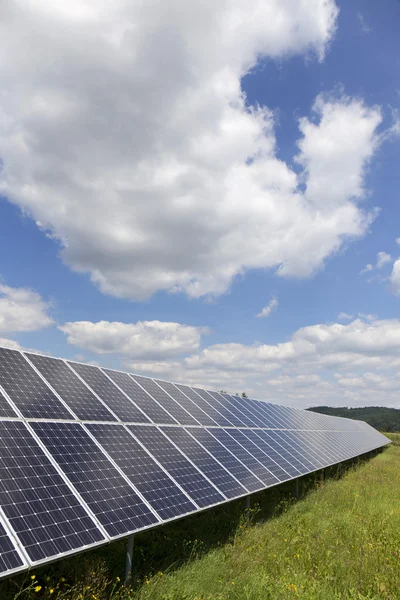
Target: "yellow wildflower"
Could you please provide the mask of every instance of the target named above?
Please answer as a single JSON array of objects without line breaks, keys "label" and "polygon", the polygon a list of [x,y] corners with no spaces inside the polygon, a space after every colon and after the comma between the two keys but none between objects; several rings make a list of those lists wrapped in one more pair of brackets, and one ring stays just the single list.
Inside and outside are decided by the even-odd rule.
[{"label": "yellow wildflower", "polygon": [[53,594],[54,592],[54,588],[50,588],[49,591],[50,594]]},{"label": "yellow wildflower", "polygon": [[35,593],[36,592],[39,592],[42,588],[42,586],[38,585],[34,588]]},{"label": "yellow wildflower", "polygon": [[31,578],[32,580],[36,579],[36,575],[32,575]]}]

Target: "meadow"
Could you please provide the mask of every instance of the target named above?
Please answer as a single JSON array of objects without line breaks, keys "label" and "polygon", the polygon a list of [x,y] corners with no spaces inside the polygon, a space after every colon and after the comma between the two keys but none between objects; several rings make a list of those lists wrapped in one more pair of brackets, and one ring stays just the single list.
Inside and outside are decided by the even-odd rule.
[{"label": "meadow", "polygon": [[119,542],[0,583],[0,599],[7,600],[41,598],[63,600],[273,600],[301,598],[305,600],[383,599],[394,600],[400,597],[400,436],[392,433],[393,444],[375,457],[328,469],[324,479],[320,473],[300,479],[301,499],[294,498],[292,482],[253,495],[250,510],[246,510],[242,500],[136,536],[133,561],[134,574],[130,590],[122,586],[126,543]]}]

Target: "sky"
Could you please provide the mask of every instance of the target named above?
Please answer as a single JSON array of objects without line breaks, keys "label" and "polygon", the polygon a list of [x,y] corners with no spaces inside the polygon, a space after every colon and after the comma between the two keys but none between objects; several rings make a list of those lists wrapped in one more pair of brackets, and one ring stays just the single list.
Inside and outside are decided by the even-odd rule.
[{"label": "sky", "polygon": [[22,348],[170,380],[241,393],[297,407],[382,405],[400,408],[400,193],[400,2],[396,0],[280,0],[162,1],[116,0],[16,0],[1,7],[0,28],[0,346]]}]

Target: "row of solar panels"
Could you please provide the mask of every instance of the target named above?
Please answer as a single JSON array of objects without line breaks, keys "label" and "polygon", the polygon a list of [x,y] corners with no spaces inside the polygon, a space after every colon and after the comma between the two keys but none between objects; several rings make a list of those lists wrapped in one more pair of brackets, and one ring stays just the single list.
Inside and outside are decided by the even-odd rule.
[{"label": "row of solar panels", "polygon": [[133,375],[121,372],[35,354],[0,348],[0,417],[21,417],[29,419],[69,420],[159,424],[165,425],[241,427],[258,427],[276,429],[340,430],[345,431],[364,430],[365,426],[362,422],[336,418],[230,395]]},{"label": "row of solar panels", "polygon": [[2,575],[65,556],[251,493],[359,455],[388,443],[387,439],[373,429],[357,432],[279,431],[244,428],[217,428],[140,425],[125,426],[120,424],[63,422],[3,420],[0,424],[0,561]]},{"label": "row of solar panels", "polygon": [[386,438],[364,423],[320,415],[257,401],[141,377],[73,362],[0,348],[0,576],[68,555],[257,491],[361,454],[388,443]]}]

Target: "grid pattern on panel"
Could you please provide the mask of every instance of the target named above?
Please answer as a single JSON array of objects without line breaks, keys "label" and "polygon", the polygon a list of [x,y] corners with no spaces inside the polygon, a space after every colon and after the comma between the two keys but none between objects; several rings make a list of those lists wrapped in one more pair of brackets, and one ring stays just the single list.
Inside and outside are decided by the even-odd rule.
[{"label": "grid pattern on panel", "polygon": [[15,548],[11,540],[6,531],[0,522],[0,573],[2,573],[19,568],[24,566],[24,563]]},{"label": "grid pattern on panel", "polygon": [[75,497],[23,423],[14,421],[0,422],[0,505],[32,562],[55,557],[60,554],[80,549],[105,539],[76,497]]},{"label": "grid pattern on panel", "polygon": [[80,420],[117,420],[110,412],[94,395],[68,366],[63,360],[32,354],[25,354],[42,375],[70,408],[71,408]]},{"label": "grid pattern on panel", "polygon": [[1,418],[6,417],[13,417],[17,416],[16,413],[7,400],[4,395],[0,392],[0,416]]},{"label": "grid pattern on panel", "polygon": [[297,450],[302,457],[301,462],[311,470],[319,469],[326,464],[326,458],[324,462],[323,457],[319,456],[315,450],[305,441],[300,438],[297,431],[285,432],[287,431],[283,431],[279,434],[296,450]]},{"label": "grid pattern on panel", "polygon": [[169,519],[195,511],[196,507],[167,474],[140,445],[123,426],[116,425],[88,424],[87,428],[124,473],[163,520]]},{"label": "grid pattern on panel", "polygon": [[240,419],[245,422],[246,426],[253,427],[264,426],[261,420],[255,416],[254,411],[252,413],[248,405],[246,405],[245,399],[238,400],[240,399],[236,396],[234,396],[224,393],[220,393],[224,398],[229,404],[229,405],[234,406],[240,415]]},{"label": "grid pattern on panel", "polygon": [[310,468],[304,465],[302,458],[297,451],[284,440],[280,434],[280,431],[264,431],[264,436],[268,443],[285,458],[287,462],[288,462],[299,471],[302,475],[315,469]]},{"label": "grid pattern on panel", "polygon": [[232,425],[242,427],[246,425],[245,420],[241,419],[241,416],[237,408],[224,397],[220,393],[207,390],[207,394],[209,394],[211,401],[216,407],[218,410]]},{"label": "grid pattern on panel", "polygon": [[151,379],[134,375],[130,376],[136,381],[173,416],[177,423],[187,425],[195,425],[199,423],[177,403],[174,398],[170,396]]},{"label": "grid pattern on panel", "polygon": [[72,419],[70,412],[63,405],[20,353],[16,351],[3,348],[0,348],[0,384],[22,414],[25,418],[35,418]]},{"label": "grid pattern on panel", "polygon": [[226,430],[216,428],[208,430],[211,434],[228,448],[240,460],[263,482],[265,486],[272,485],[275,481],[275,479],[271,473],[247,450],[238,442],[232,438]]},{"label": "grid pattern on panel", "polygon": [[233,424],[227,417],[222,414],[219,409],[220,407],[216,408],[216,407],[212,405],[217,403],[213,399],[205,390],[198,388],[192,387],[192,391],[195,396],[197,395],[197,402],[202,409],[206,411],[207,410],[208,414],[212,417],[217,424],[221,426],[229,426]]},{"label": "grid pattern on panel", "polygon": [[189,433],[211,453],[222,464],[239,480],[239,482],[251,492],[253,492],[264,488],[263,483],[220,442],[209,433],[209,432],[202,428],[191,428]]},{"label": "grid pattern on panel", "polygon": [[168,414],[150,395],[137,384],[129,374],[107,369],[103,369],[106,374],[127,394],[154,423],[176,423],[175,419]]},{"label": "grid pattern on panel", "polygon": [[224,501],[224,498],[207,480],[187,459],[156,427],[136,426],[128,426],[128,428],[179,484],[185,491],[197,504],[201,509]]},{"label": "grid pattern on panel", "polygon": [[280,480],[269,468],[270,461],[269,457],[256,446],[252,443],[246,435],[240,431],[235,429],[230,429],[228,432],[230,436],[243,446],[246,450],[250,453],[265,467],[269,474],[269,477],[267,481],[267,485],[274,485]]},{"label": "grid pattern on panel", "polygon": [[268,435],[268,433],[262,430],[257,430],[255,433],[260,440],[266,444],[265,449],[268,454],[275,462],[278,465],[292,477],[297,477],[301,474],[299,470],[288,460],[282,455],[283,449],[278,445]]},{"label": "grid pattern on panel", "polygon": [[268,469],[272,473],[281,481],[286,481],[284,480],[290,479],[291,475],[275,460],[277,452],[272,452],[266,443],[261,438],[257,436],[256,432],[252,430],[248,430],[244,431],[242,429],[242,434],[246,436],[255,446],[265,454],[265,458],[263,459],[263,463]]},{"label": "grid pattern on panel", "polygon": [[149,419],[144,415],[126,395],[122,393],[98,367],[83,364],[79,363],[69,362],[70,365],[91,388],[110,408],[118,417],[121,421],[143,423],[150,423]]},{"label": "grid pattern on panel", "polygon": [[192,417],[202,425],[210,426],[216,424],[214,420],[200,408],[186,392],[187,389],[191,394],[195,395],[189,387],[157,380],[157,383],[166,391],[173,396],[176,401],[189,412]]},{"label": "grid pattern on panel", "polygon": [[247,490],[234,479],[231,474],[227,471],[182,428],[163,427],[162,430],[196,466],[200,469],[227,498],[233,498],[245,494]]},{"label": "grid pattern on panel", "polygon": [[31,424],[34,430],[70,481],[110,536],[114,537],[147,527],[158,522],[156,518],[124,478],[109,460],[79,423],[59,423],[39,422]]}]

